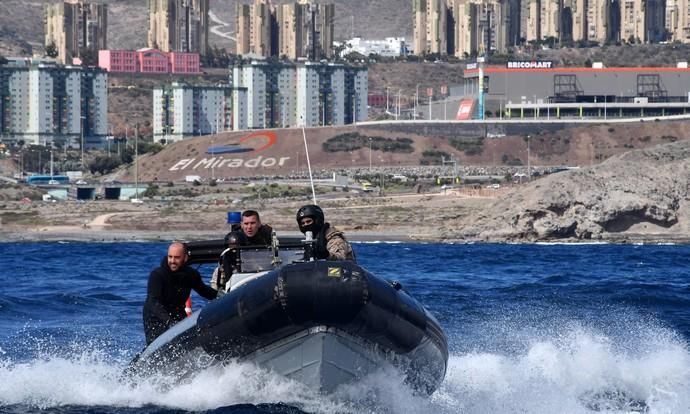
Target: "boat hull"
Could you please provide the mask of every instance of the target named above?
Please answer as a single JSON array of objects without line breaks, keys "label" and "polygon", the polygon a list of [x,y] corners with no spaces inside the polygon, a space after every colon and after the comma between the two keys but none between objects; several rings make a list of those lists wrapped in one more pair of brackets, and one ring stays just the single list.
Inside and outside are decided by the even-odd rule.
[{"label": "boat hull", "polygon": [[187,355],[195,355],[191,360],[221,362],[231,359],[248,361],[326,393],[336,390],[338,386],[355,381],[383,368],[393,367],[402,373],[409,384],[420,393],[430,394],[439,386],[444,377],[448,358],[446,337],[434,317],[397,284],[378,278],[353,262],[319,261],[286,265],[248,282],[206,305],[202,310],[171,328],[142,352],[135,365],[148,369],[176,367],[181,372],[193,365]]}]

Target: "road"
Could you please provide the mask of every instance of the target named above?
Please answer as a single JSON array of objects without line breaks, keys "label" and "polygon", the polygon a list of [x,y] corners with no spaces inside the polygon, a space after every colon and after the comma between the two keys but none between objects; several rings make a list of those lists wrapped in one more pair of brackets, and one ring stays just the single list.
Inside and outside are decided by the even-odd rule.
[{"label": "road", "polygon": [[216,24],[210,27],[210,31],[218,36],[234,41],[236,41],[236,37],[230,36],[234,33],[231,31],[223,31],[224,28],[229,28],[229,24],[223,21],[215,15],[214,11],[209,11],[208,15],[209,15],[210,20]]}]

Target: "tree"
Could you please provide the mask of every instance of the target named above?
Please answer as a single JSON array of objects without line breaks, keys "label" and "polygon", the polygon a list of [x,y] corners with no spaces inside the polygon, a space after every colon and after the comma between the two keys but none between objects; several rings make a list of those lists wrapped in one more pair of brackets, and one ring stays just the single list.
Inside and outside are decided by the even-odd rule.
[{"label": "tree", "polygon": [[45,52],[46,50],[46,56],[53,58],[57,57],[59,54],[57,47],[54,41],[51,41],[46,47]]},{"label": "tree", "polygon": [[84,47],[80,49],[80,58],[82,62],[82,65],[87,66],[98,66],[98,57],[95,50],[88,48]]},{"label": "tree", "polygon": [[98,156],[89,163],[89,170],[93,173],[107,174],[116,168],[122,163],[118,157],[104,156]]}]

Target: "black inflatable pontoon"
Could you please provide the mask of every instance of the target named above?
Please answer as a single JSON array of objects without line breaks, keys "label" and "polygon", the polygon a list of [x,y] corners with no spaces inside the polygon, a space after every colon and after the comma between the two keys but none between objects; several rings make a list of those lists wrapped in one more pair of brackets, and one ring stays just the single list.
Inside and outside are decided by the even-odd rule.
[{"label": "black inflatable pontoon", "polygon": [[[375,276],[362,267],[351,261],[304,261],[305,244],[299,240],[282,238],[270,248],[243,247],[234,252],[233,258],[241,272],[232,276],[232,286],[226,294],[210,302],[200,310],[171,328],[147,347],[131,365],[136,370],[178,369],[182,371],[197,368],[200,362],[211,364],[234,358],[251,361],[261,366],[325,392],[331,392],[342,384],[351,382],[386,366],[393,366],[405,375],[406,381],[419,392],[429,394],[436,390],[444,378],[448,359],[447,340],[436,319],[398,284]],[[223,240],[188,243],[191,263],[217,262],[224,249]]]}]

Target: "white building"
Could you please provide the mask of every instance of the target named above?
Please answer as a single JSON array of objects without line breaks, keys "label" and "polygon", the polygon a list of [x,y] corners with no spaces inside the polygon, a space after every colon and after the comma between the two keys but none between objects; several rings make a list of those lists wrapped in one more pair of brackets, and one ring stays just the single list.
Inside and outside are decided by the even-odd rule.
[{"label": "white building", "polygon": [[179,83],[174,83],[168,87],[158,87],[153,90],[153,127],[154,141],[166,143],[178,141],[189,137],[212,134],[230,130],[247,129],[246,120],[247,92],[245,88],[231,88],[227,86],[195,86]]},{"label": "white building", "polygon": [[386,57],[391,57],[406,56],[408,53],[405,38],[389,37],[382,40],[366,40],[359,37],[356,37],[341,43],[336,43],[336,46],[344,46],[339,56],[343,57],[353,52],[359,53],[365,56],[369,56],[370,54],[374,54]]},{"label": "white building", "polygon": [[99,147],[103,145],[107,131],[107,75],[105,71],[91,68],[87,69],[77,66],[61,66],[53,62],[28,59],[14,59],[7,65],[0,67],[0,138],[3,142],[58,146],[80,147],[83,138],[85,148]]},{"label": "white building", "polygon": [[247,88],[247,124],[249,128],[269,128],[299,126],[342,125],[367,119],[368,74],[366,68],[355,67],[331,63],[301,62],[295,63],[272,63],[255,61],[248,64],[238,65],[233,68],[230,82],[233,86]]}]

